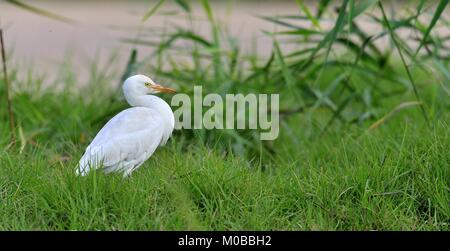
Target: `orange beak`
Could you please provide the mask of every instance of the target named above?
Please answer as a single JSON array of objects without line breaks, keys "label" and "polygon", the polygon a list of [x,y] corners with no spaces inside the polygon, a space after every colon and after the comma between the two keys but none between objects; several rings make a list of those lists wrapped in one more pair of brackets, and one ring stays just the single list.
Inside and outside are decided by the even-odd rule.
[{"label": "orange beak", "polygon": [[161,85],[156,84],[156,85],[151,86],[152,89],[159,92],[164,93],[174,93],[177,91],[174,89],[170,88],[161,86]]}]

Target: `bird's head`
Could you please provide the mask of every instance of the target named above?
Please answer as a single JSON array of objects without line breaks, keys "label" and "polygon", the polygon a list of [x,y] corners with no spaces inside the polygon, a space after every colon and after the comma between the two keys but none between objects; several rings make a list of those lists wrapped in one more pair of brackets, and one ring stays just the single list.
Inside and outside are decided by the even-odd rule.
[{"label": "bird's head", "polygon": [[123,90],[126,95],[140,96],[143,95],[161,93],[174,93],[175,91],[174,89],[166,87],[160,85],[155,83],[152,79],[144,75],[135,75],[126,79],[123,85]]}]

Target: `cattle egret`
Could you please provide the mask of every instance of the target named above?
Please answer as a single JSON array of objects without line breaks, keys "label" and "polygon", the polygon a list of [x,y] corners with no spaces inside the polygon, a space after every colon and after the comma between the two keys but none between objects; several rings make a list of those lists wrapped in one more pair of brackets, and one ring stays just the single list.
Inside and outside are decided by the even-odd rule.
[{"label": "cattle egret", "polygon": [[162,99],[156,96],[149,94],[162,93],[173,93],[175,90],[154,83],[149,77],[142,75],[134,75],[125,80],[123,86],[123,90],[126,100],[132,107],[121,112],[108,121],[95,137],[80,160],[76,170],[77,175],[87,175],[89,171],[94,169],[103,168],[105,173],[118,172],[123,173],[124,178],[128,176],[145,162],[154,152],[158,146],[165,144],[171,135],[174,128],[174,115],[169,105]]}]

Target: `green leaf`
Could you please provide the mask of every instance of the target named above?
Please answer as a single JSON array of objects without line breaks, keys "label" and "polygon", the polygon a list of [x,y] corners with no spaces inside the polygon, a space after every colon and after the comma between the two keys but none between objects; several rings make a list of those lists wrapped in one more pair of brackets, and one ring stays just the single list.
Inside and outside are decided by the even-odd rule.
[{"label": "green leaf", "polygon": [[415,53],[416,54],[418,53],[424,44],[426,42],[431,31],[439,19],[443,12],[449,1],[450,0],[441,0],[439,4],[427,29],[425,32],[425,33],[420,44]]},{"label": "green leaf", "polygon": [[274,45],[276,56],[277,62],[280,64],[283,76],[288,86],[290,87],[294,86],[295,83],[294,78],[287,65],[284,60],[284,57],[282,53],[278,43],[277,40],[274,40]]},{"label": "green leaf", "polygon": [[[413,88],[414,93],[418,102],[422,104],[416,85],[407,64],[402,52],[400,45],[397,41],[391,26],[388,20],[382,4],[381,2],[378,2],[378,5],[382,13],[383,19],[388,29],[393,42],[399,53],[400,57],[400,58],[405,69],[410,82]],[[424,108],[423,105],[420,105],[421,110],[424,118],[427,123],[429,126],[429,122],[428,117]]]},{"label": "green leaf", "polygon": [[309,9],[303,2],[303,0],[296,0],[297,5],[299,6],[300,10],[304,12],[313,25],[320,30],[322,30],[321,29],[320,25],[318,21],[311,13]]},{"label": "green leaf", "polygon": [[274,33],[267,32],[267,34],[282,35],[301,35],[305,36],[317,34],[321,34],[320,32],[308,29],[301,28],[303,29],[299,29],[286,31],[272,32]]},{"label": "green leaf", "polygon": [[357,0],[359,1],[354,1],[358,3],[354,5],[354,8],[351,19],[352,20],[356,17],[363,13],[366,9],[370,7],[379,1],[380,0]]},{"label": "green leaf", "polygon": [[224,70],[222,66],[222,62],[220,50],[221,46],[221,41],[219,33],[219,28],[215,21],[214,20],[213,12],[208,0],[202,0],[201,2],[204,9],[208,17],[208,19],[211,25],[212,31],[211,31],[213,38],[213,55],[212,53],[213,59],[213,65],[216,78],[223,81],[225,73]]},{"label": "green leaf", "polygon": [[327,33],[325,37],[320,42],[315,49],[311,54],[309,60],[305,61],[305,63],[299,65],[299,67],[295,70],[302,70],[307,66],[311,64],[314,58],[319,51],[327,46],[326,56],[324,57],[328,58],[332,46],[336,39],[338,34],[343,28],[345,24],[346,19],[350,22],[362,13],[369,7],[379,0],[364,0],[358,1],[358,4],[354,6],[351,19],[346,17],[346,11],[349,0],[345,0],[342,4],[340,8],[340,12],[336,22],[334,26],[331,31]]},{"label": "green leaf", "polygon": [[165,42],[160,45],[160,50],[163,49],[170,47],[176,40],[181,39],[189,40],[196,43],[200,44],[206,47],[213,47],[213,43],[209,41],[192,32],[183,30],[179,30],[179,31],[171,35]]},{"label": "green leaf", "polygon": [[307,59],[304,63],[300,64],[296,70],[302,70],[313,62],[314,58],[319,51],[323,48],[329,44],[328,49],[327,47],[326,58],[327,58],[330,51],[333,43],[336,38],[338,33],[342,29],[344,24],[345,10],[348,3],[348,0],[344,0],[344,1],[340,9],[341,10],[335,25],[318,44],[314,50],[312,52],[308,60]]},{"label": "green leaf", "polygon": [[137,51],[136,49],[132,49],[126,68],[123,74],[122,73],[121,81],[122,83],[130,76],[135,73],[135,72],[137,65]]},{"label": "green leaf", "polygon": [[323,14],[327,7],[330,3],[332,1],[328,0],[321,0],[319,4],[318,10],[316,15],[318,19],[319,18],[323,15]]},{"label": "green leaf", "polygon": [[285,27],[295,29],[305,29],[301,27],[297,25],[296,25],[280,20],[280,18],[278,17],[274,17],[258,16],[259,17],[262,19],[272,22]]},{"label": "green leaf", "polygon": [[274,39],[274,43],[275,53],[276,57],[275,58],[281,67],[282,72],[284,80],[286,81],[288,87],[291,92],[297,99],[301,106],[304,106],[304,102],[301,96],[300,96],[295,88],[295,79],[291,71],[288,66],[284,60],[284,57],[279,46],[278,40]]},{"label": "green leaf", "polygon": [[420,102],[414,101],[408,101],[400,104],[387,114],[380,119],[378,120],[374,123],[368,128],[368,131],[378,128],[379,126],[383,124],[389,119],[395,115],[395,114],[404,109],[413,106],[420,106],[421,104]]},{"label": "green leaf", "polygon": [[204,8],[206,13],[207,13],[208,19],[211,23],[214,23],[213,13],[211,7],[209,3],[209,0],[203,0],[201,1],[203,8]]},{"label": "green leaf", "polygon": [[349,34],[351,33],[352,29],[352,22],[355,11],[355,0],[350,0],[349,7],[350,5],[349,9],[348,20],[349,29],[348,30]]},{"label": "green leaf", "polygon": [[142,19],[142,23],[143,22],[147,21],[150,17],[156,13],[156,12],[162,5],[165,1],[166,0],[160,0],[156,5],[149,9]]},{"label": "green leaf", "polygon": [[348,17],[348,23],[350,28],[351,26],[351,24],[355,18],[361,14],[367,9],[379,1],[377,0],[361,0],[357,1],[353,0],[350,0],[350,5]]},{"label": "green leaf", "polygon": [[352,93],[345,99],[333,113],[333,115],[331,119],[329,120],[320,133],[320,136],[323,136],[324,134],[335,119],[341,117],[341,114],[345,108],[356,95],[355,93]]},{"label": "green leaf", "polygon": [[326,38],[325,36],[326,43],[328,43],[328,48],[326,54],[326,58],[328,58],[329,53],[330,53],[333,42],[335,41],[338,34],[342,29],[344,27],[345,17],[345,11],[347,7],[348,3],[348,0],[344,0],[344,1],[341,7],[340,8],[339,14],[335,25],[331,32],[327,34]]},{"label": "green leaf", "polygon": [[189,12],[191,11],[191,9],[188,3],[184,0],[175,0],[175,1],[184,11]]},{"label": "green leaf", "polygon": [[421,0],[421,1],[417,7],[416,13],[419,14],[420,14],[422,10],[425,3],[425,0]]}]

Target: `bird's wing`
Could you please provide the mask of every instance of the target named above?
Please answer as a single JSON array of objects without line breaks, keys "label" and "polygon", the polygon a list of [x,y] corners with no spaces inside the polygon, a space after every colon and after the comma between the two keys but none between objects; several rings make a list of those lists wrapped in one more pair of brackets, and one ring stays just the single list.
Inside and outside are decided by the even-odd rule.
[{"label": "bird's wing", "polygon": [[134,107],[123,111],[114,117],[101,129],[92,142],[87,148],[85,153],[79,163],[79,167],[77,173],[84,175],[92,168],[97,168],[102,165],[108,172],[113,171],[122,171],[129,172],[136,168],[152,155],[163,139],[164,129],[164,122],[158,112],[152,109],[143,107]]}]

